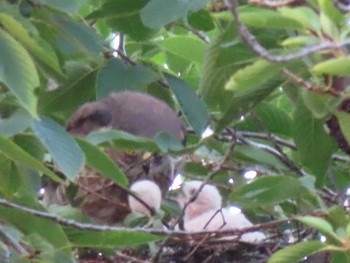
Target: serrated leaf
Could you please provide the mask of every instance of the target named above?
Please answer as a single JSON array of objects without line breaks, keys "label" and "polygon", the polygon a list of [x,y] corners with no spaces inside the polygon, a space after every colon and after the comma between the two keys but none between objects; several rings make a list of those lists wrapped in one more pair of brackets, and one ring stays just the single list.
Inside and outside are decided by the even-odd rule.
[{"label": "serrated leaf", "polygon": [[209,124],[209,114],[206,107],[204,103],[184,81],[171,75],[167,74],[165,76],[168,82],[170,87],[174,93],[184,113],[191,125],[198,135],[202,134]]},{"label": "serrated leaf", "polygon": [[0,134],[0,152],[1,152],[9,158],[16,162],[20,163],[22,165],[27,167],[44,173],[48,176],[55,181],[59,182],[63,181],[54,173],[49,169],[45,167],[42,163],[33,157],[13,142],[9,139]]},{"label": "serrated leaf", "polygon": [[175,0],[150,0],[144,8],[142,9],[141,14],[142,21],[144,25],[150,28],[158,29],[173,21],[176,21],[177,19],[185,17],[189,11],[196,11],[203,6],[209,1],[207,0],[193,0],[189,1]]},{"label": "serrated leaf", "polygon": [[96,84],[96,93],[98,99],[108,96],[111,92],[115,91],[132,90],[140,90],[149,84],[153,82],[159,78],[158,74],[146,67],[141,65],[131,65],[124,62],[120,59],[111,59],[100,69],[97,75]]},{"label": "serrated leaf", "polygon": [[106,153],[102,151],[96,146],[81,138],[76,138],[77,141],[80,147],[85,153],[86,161],[89,166],[95,169],[103,175],[111,179],[118,184],[122,186],[128,186],[128,180],[124,173],[122,172],[116,164]]},{"label": "serrated leaf", "polygon": [[147,27],[143,24],[141,20],[140,13],[142,9],[149,1],[147,0],[135,0],[131,1],[127,0],[109,0],[104,3],[100,9],[94,12],[87,17],[91,19],[102,18],[106,19],[106,24],[110,26],[114,31],[123,33],[128,35],[132,38],[139,41],[144,40],[152,36],[156,31]]},{"label": "serrated leaf", "polygon": [[16,97],[20,103],[33,117],[38,118],[36,109],[37,103],[37,99],[34,93],[34,89],[40,85],[38,73],[30,56],[26,50],[11,36],[0,28],[0,82],[4,83]]},{"label": "serrated leaf", "polygon": [[128,247],[142,244],[146,244],[150,242],[159,241],[164,239],[165,237],[154,235],[152,234],[129,230],[111,231],[106,231],[102,232],[82,230],[70,229],[66,229],[66,233],[68,237],[72,241],[73,246],[82,247],[108,248],[116,249],[117,248]]},{"label": "serrated leaf", "polygon": [[45,146],[49,152],[53,159],[64,173],[66,177],[73,181],[76,177],[83,166],[85,161],[84,155],[82,151],[78,145],[70,135],[66,132],[64,128],[52,120],[48,118],[44,117],[39,121],[35,121],[32,126],[33,131],[34,131],[38,138]]},{"label": "serrated leaf", "polygon": [[158,45],[169,52],[186,60],[193,61],[200,64],[203,63],[204,53],[206,46],[204,42],[196,38],[189,36],[173,36],[156,42]]},{"label": "serrated leaf", "polygon": [[226,83],[225,88],[227,90],[231,90],[236,92],[242,89],[248,88],[257,85],[257,83],[262,84],[270,79],[275,75],[278,74],[279,70],[282,68],[282,64],[272,63],[265,60],[259,60],[254,63],[234,73],[228,82]]},{"label": "serrated leaf", "polygon": [[265,176],[257,179],[250,183],[245,185],[236,191],[231,194],[230,199],[231,200],[238,203],[244,207],[256,207],[267,206],[277,204],[289,199],[298,199],[303,193],[303,191],[307,191],[301,184],[299,180],[295,178],[287,176]]},{"label": "serrated leaf", "polygon": [[323,250],[330,249],[331,247],[327,245],[317,241],[305,241],[307,242],[302,242],[285,248],[280,250],[273,254],[267,262],[268,263],[293,263],[298,262],[303,259],[307,256],[314,254]]},{"label": "serrated leaf", "polygon": [[334,75],[339,76],[348,76],[350,73],[350,57],[340,57],[321,62],[319,63],[314,66],[313,66],[312,70],[316,72],[317,73]]},{"label": "serrated leaf", "polygon": [[331,159],[331,155],[335,152],[337,148],[334,139],[329,136],[325,131],[323,126],[324,124],[322,120],[315,119],[312,115],[310,111],[309,112],[300,100],[296,106],[296,110],[294,116],[292,133],[293,133],[294,140],[298,149],[297,153],[299,156],[303,164],[311,170],[316,177],[318,185],[322,184]]}]

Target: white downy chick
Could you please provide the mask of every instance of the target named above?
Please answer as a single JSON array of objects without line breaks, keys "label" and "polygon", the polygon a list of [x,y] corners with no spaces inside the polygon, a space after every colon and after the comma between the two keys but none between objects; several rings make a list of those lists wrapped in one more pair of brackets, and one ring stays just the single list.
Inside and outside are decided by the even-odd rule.
[{"label": "white downy chick", "polygon": [[[150,207],[156,210],[160,209],[162,197],[161,196],[161,191],[158,185],[152,181],[148,180],[140,180],[131,185],[130,190],[133,192]],[[148,208],[143,204],[133,197],[134,196],[129,195],[128,198],[129,205],[132,212],[137,212],[150,216],[150,212]]]},{"label": "white downy chick", "polygon": [[[185,210],[184,225],[185,230],[191,232],[207,230],[212,231],[218,230],[239,229],[252,226],[254,225],[241,213],[233,214],[227,209],[223,209],[220,211],[222,203],[221,195],[215,186],[206,184],[198,195],[195,201],[189,204]],[[184,184],[183,189],[185,199],[181,201],[186,203],[197,193],[203,183],[200,181],[191,181]],[[257,231],[243,234],[240,239],[241,241],[253,243],[254,242],[259,242],[267,238],[263,233]]]}]

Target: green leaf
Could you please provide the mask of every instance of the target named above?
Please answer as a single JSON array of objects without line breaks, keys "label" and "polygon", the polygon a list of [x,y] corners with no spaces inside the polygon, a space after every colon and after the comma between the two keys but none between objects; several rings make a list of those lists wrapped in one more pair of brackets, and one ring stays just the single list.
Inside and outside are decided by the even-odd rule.
[{"label": "green leaf", "polygon": [[261,131],[265,132],[266,131],[273,133],[287,136],[291,136],[292,121],[288,114],[279,108],[273,105],[267,103],[263,102],[257,106],[254,110],[255,115],[251,115],[247,116],[244,120],[235,124],[235,126],[238,130]]},{"label": "green leaf", "polygon": [[256,62],[234,73],[228,82],[226,83],[225,88],[227,90],[231,90],[237,92],[240,90],[246,89],[250,87],[257,86],[257,84],[262,84],[266,82],[273,77],[278,74],[283,65],[275,63],[271,63],[265,60],[257,60]]},{"label": "green leaf", "polygon": [[100,69],[97,75],[96,84],[96,93],[98,99],[108,96],[111,92],[115,91],[132,90],[140,90],[149,84],[153,82],[159,78],[159,77],[155,72],[148,68],[144,66],[140,65],[131,65],[124,62],[120,59],[111,59]]},{"label": "green leaf", "polygon": [[40,4],[43,4],[59,9],[68,13],[76,13],[81,5],[89,1],[87,0],[34,0],[34,2],[36,2]]},{"label": "green leaf", "polygon": [[169,23],[177,20],[186,16],[189,11],[196,11],[206,4],[209,0],[193,0],[189,1],[175,0],[152,0],[147,3],[147,5],[142,9],[141,14],[142,21],[148,28],[158,29],[164,26]]},{"label": "green leaf", "polygon": [[197,38],[189,36],[172,36],[156,42],[158,45],[167,51],[172,53],[175,55],[187,60],[195,62],[201,64],[203,61],[204,56],[204,52],[206,47],[205,43]]},{"label": "green leaf", "polygon": [[201,95],[208,106],[215,109],[219,108],[222,109],[226,107],[229,102],[231,96],[232,95],[225,90],[225,85],[235,71],[240,69],[249,63],[254,59],[255,55],[248,47],[236,39],[234,35],[235,31],[235,27],[232,25],[227,28],[225,32],[212,42],[206,51],[203,71],[201,75],[200,86]]},{"label": "green leaf", "polygon": [[303,164],[311,170],[316,177],[318,185],[322,184],[331,159],[331,155],[335,152],[337,148],[334,139],[329,136],[325,131],[323,125],[324,125],[323,121],[314,118],[310,111],[309,112],[300,100],[296,106],[296,110],[294,114],[293,127],[292,131],[295,143],[298,149],[297,153],[299,156]]},{"label": "green leaf", "polygon": [[[0,218],[8,222],[12,225],[16,226],[20,231],[27,235],[34,234],[38,234],[51,244],[57,249],[55,250],[60,250],[66,254],[70,254],[70,244],[67,238],[60,225],[52,221],[44,219],[40,217],[32,215],[28,213],[20,211],[17,209],[0,206]],[[16,203],[40,211],[44,211],[43,207],[40,204],[36,203],[32,200],[28,200],[28,198],[18,199],[12,200]]]},{"label": "green leaf", "polygon": [[321,94],[313,92],[309,92],[308,90],[304,89],[302,89],[301,95],[304,101],[305,105],[312,113],[315,118],[320,119],[327,117],[330,113],[334,112],[335,108],[338,106],[342,99],[337,97],[332,96],[325,94]]},{"label": "green leaf", "polygon": [[73,181],[76,177],[82,168],[84,164],[84,155],[78,145],[73,139],[65,130],[64,128],[56,123],[50,119],[45,117],[38,121],[34,121],[32,128],[35,133],[39,139],[45,146],[48,150],[53,159],[62,170],[66,177]]},{"label": "green leaf", "polygon": [[302,46],[313,45],[318,43],[319,42],[318,38],[311,36],[298,36],[294,37],[291,37],[286,39],[281,42],[281,45],[287,47]]},{"label": "green leaf", "polygon": [[213,30],[215,29],[215,25],[213,21],[209,12],[205,10],[202,9],[194,13],[189,14],[188,18],[188,22],[190,26],[196,29],[203,31],[208,31]]},{"label": "green leaf", "polygon": [[0,14],[0,22],[5,30],[10,34],[26,48],[34,57],[36,59],[41,63],[48,67],[52,70],[58,75],[62,77],[63,75],[58,62],[56,55],[51,47],[48,47],[48,45],[43,39],[39,39],[40,42],[32,37],[22,25],[11,16],[4,14]]},{"label": "green leaf", "polygon": [[273,169],[284,170],[286,170],[286,167],[278,158],[271,154],[261,149],[258,149],[249,145],[237,145],[234,149],[233,154],[234,158],[245,161],[246,162],[251,162],[253,165],[260,164],[267,166]]},{"label": "green leaf", "polygon": [[331,1],[325,0],[318,0],[320,11],[321,9],[321,12],[328,16],[333,22],[335,24],[339,26],[342,26],[344,22],[345,18],[343,14],[341,12]]},{"label": "green leaf", "polygon": [[159,241],[164,239],[166,237],[158,236],[152,234],[129,230],[109,231],[100,232],[94,231],[81,230],[71,229],[66,229],[66,233],[73,246],[80,247],[110,248],[114,249],[117,248],[128,247],[142,244],[146,244],[150,242]]},{"label": "green leaf", "polygon": [[14,135],[23,131],[31,126],[32,120],[31,116],[25,111],[21,109],[19,109],[10,116],[11,117],[5,118],[0,118],[0,132],[4,135],[9,137]]},{"label": "green leaf", "polygon": [[3,82],[11,91],[16,97],[21,104],[33,117],[38,118],[37,112],[36,111],[37,99],[34,93],[34,89],[40,85],[38,73],[30,56],[24,48],[11,36],[0,28],[0,82]]},{"label": "green leaf", "polygon": [[188,86],[185,82],[180,79],[168,74],[165,75],[170,87],[174,93],[183,111],[189,122],[198,135],[201,135],[207,127],[209,123],[209,114],[207,110],[206,106],[200,98],[193,92],[192,88]]},{"label": "green leaf", "polygon": [[[96,32],[92,27],[88,26],[81,22],[76,21],[67,15],[65,15],[62,13],[57,13],[52,12],[43,15],[42,19],[47,21],[46,23],[51,27],[46,30],[51,30],[54,35],[53,44],[64,56],[70,57],[74,57],[87,55],[92,57],[95,61],[99,61],[100,57],[99,56],[103,49],[103,40]],[[47,32],[48,38],[50,32]]]},{"label": "green leaf", "polygon": [[259,8],[245,7],[239,9],[239,16],[241,21],[246,25],[252,27],[265,28],[272,29],[270,28],[285,29],[301,29],[302,25],[297,21],[282,15],[281,13],[276,11]]},{"label": "green leaf", "polygon": [[54,173],[49,169],[45,167],[42,163],[33,157],[13,142],[9,139],[0,134],[0,152],[1,152],[9,158],[16,162],[20,163],[20,164],[32,169],[45,173],[48,176],[55,181],[59,182],[63,181]]},{"label": "green leaf", "polygon": [[131,1],[127,0],[108,0],[102,5],[101,9],[94,12],[87,17],[91,19],[102,18],[106,19],[106,24],[110,26],[114,31],[123,33],[128,35],[132,38],[139,41],[144,40],[152,36],[156,31],[147,27],[143,24],[141,20],[140,13],[142,9],[149,1],[147,0],[135,0]]},{"label": "green leaf", "polygon": [[315,65],[315,66],[311,69],[317,73],[323,74],[327,74],[339,76],[348,76],[350,73],[350,57],[340,57],[338,58],[330,59],[324,62],[321,62]]},{"label": "green leaf", "polygon": [[280,203],[285,201],[289,199],[298,199],[302,195],[303,191],[307,191],[301,184],[299,180],[296,178],[288,176],[268,176],[259,178],[250,183],[245,185],[231,194],[230,199],[231,200],[245,207],[259,207],[272,205]]},{"label": "green leaf", "polygon": [[99,144],[110,141],[117,148],[121,150],[139,150],[153,152],[159,152],[159,149],[155,143],[150,138],[139,137],[123,131],[119,130],[103,130],[101,131],[96,131],[89,133],[86,139],[90,142],[96,145]]},{"label": "green leaf", "polygon": [[159,148],[163,153],[167,153],[170,151],[178,151],[183,149],[184,148],[183,146],[175,137],[168,133],[164,132],[159,132],[154,138],[155,142]]},{"label": "green leaf", "polygon": [[74,76],[74,78],[69,78],[67,84],[53,91],[47,91],[41,94],[39,98],[39,110],[44,113],[48,115],[49,113],[58,112],[62,114],[67,118],[79,106],[88,101],[95,99],[95,89],[96,69],[75,69],[76,65],[74,65],[72,70],[71,66],[69,69]]},{"label": "green leaf", "polygon": [[294,20],[304,26],[305,28],[314,30],[317,34],[321,32],[321,27],[319,22],[319,18],[315,11],[309,7],[302,6],[300,7],[293,7],[295,8],[287,7],[282,7],[277,10],[282,13],[281,14],[287,18],[289,18]]},{"label": "green leaf", "polygon": [[327,249],[331,248],[331,247],[318,241],[305,241],[307,242],[302,242],[285,248],[280,250],[273,254],[267,262],[268,263],[293,263],[298,262],[308,256]]},{"label": "green leaf", "polygon": [[350,144],[350,114],[346,112],[337,111],[336,113],[335,111],[335,115],[338,121],[341,131],[345,138],[348,143]]},{"label": "green leaf", "polygon": [[334,232],[332,227],[331,224],[324,219],[318,217],[310,216],[304,216],[295,218],[304,224],[310,227],[312,227],[316,229],[324,234],[332,236],[336,236],[336,233]]},{"label": "green leaf", "polygon": [[227,108],[224,112],[223,117],[219,121],[216,128],[217,132],[221,130],[232,123],[233,121],[237,120],[248,111],[254,108],[273,92],[278,86],[278,84],[269,83],[268,85],[264,84],[261,86],[256,86],[241,90],[234,94]]},{"label": "green leaf", "polygon": [[102,151],[96,146],[81,138],[76,138],[77,141],[80,147],[85,153],[86,161],[89,166],[95,169],[103,175],[111,179],[118,184],[122,186],[128,186],[128,180],[124,173],[122,172],[116,164],[106,153]]}]

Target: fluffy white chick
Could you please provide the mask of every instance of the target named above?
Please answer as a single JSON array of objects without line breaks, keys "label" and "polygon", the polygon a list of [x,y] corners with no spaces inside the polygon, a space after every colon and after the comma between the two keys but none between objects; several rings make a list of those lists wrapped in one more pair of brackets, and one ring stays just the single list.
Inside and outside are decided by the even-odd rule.
[{"label": "fluffy white chick", "polygon": [[[221,195],[215,186],[206,184],[198,195],[195,201],[189,204],[185,210],[184,225],[185,230],[191,232],[207,230],[212,231],[218,230],[239,229],[252,226],[254,225],[241,213],[233,214],[227,209],[223,209],[220,211],[222,203]],[[185,199],[180,202],[183,204],[187,203],[198,191],[203,182],[199,181],[191,181],[184,184],[183,189]],[[241,236],[240,240],[246,242],[258,242],[263,240],[267,237],[262,233],[257,231],[244,234]]]},{"label": "fluffy white chick", "polygon": [[[161,205],[162,196],[161,195],[161,191],[158,185],[152,181],[148,180],[139,180],[131,185],[130,190],[133,192],[150,207],[154,209],[155,210],[159,210]],[[137,212],[150,216],[150,212],[149,209],[135,198],[129,194],[128,199],[129,205],[132,212]]]}]

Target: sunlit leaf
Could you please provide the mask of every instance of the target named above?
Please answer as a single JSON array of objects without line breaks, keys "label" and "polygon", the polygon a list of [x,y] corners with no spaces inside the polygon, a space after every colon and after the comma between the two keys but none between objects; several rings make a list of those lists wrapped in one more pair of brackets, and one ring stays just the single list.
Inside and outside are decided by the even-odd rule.
[{"label": "sunlit leaf", "polygon": [[350,73],[350,57],[340,57],[338,58],[330,59],[326,61],[318,63],[313,67],[313,71],[317,73],[321,73],[334,75],[339,76],[348,76]]}]

